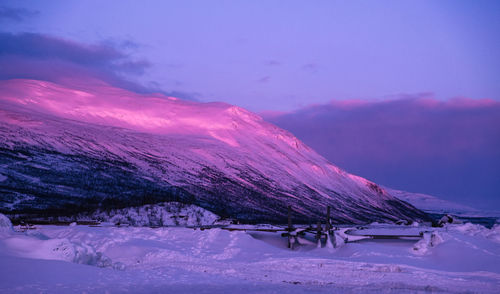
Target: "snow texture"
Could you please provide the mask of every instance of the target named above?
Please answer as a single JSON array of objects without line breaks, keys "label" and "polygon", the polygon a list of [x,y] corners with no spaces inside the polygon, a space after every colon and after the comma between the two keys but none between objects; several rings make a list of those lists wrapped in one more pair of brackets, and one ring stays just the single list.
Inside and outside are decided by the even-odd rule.
[{"label": "snow texture", "polygon": [[[239,292],[262,293],[333,293],[413,293],[428,292],[451,293],[497,293],[500,282],[500,247],[497,240],[500,233],[498,226],[491,230],[472,224],[456,225],[450,224],[443,228],[420,227],[430,235],[420,241],[391,240],[387,241],[367,240],[344,244],[339,248],[318,247],[314,242],[304,243],[292,251],[286,248],[286,238],[282,238],[280,233],[250,231],[231,231],[220,229],[199,230],[176,227],[165,228],[62,226],[41,226],[25,232],[13,232],[0,238],[0,293],[48,292],[53,293],[117,293],[130,292],[139,293],[164,292],[187,293],[232,293]],[[366,227],[372,233],[386,234],[390,231],[403,233],[416,227],[380,225]],[[414,254],[414,247],[425,248],[425,254]]]}]

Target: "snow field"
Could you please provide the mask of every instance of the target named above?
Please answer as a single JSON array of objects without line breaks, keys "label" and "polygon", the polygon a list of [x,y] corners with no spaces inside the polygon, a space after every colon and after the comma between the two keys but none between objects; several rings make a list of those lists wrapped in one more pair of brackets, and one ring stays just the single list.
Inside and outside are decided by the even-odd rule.
[{"label": "snow field", "polygon": [[[469,224],[448,226],[444,228],[423,228],[429,232],[420,241],[410,240],[367,240],[354,243],[347,243],[338,248],[317,248],[315,243],[304,245],[293,251],[286,248],[286,239],[281,237],[280,233],[232,231],[217,229],[204,230],[178,227],[161,228],[64,226],[42,226],[24,233],[13,231],[0,219],[4,233],[0,239],[0,293],[43,292],[68,293],[96,292],[122,293],[181,292],[220,293],[228,292],[279,293],[283,291],[294,293],[360,292],[411,293],[427,292],[476,293],[496,293],[500,286],[500,230],[497,226],[490,230],[483,227]],[[389,230],[414,230],[414,227],[381,225],[375,225],[368,228],[372,233],[385,233]],[[423,248],[421,252],[415,253],[414,247]]]}]

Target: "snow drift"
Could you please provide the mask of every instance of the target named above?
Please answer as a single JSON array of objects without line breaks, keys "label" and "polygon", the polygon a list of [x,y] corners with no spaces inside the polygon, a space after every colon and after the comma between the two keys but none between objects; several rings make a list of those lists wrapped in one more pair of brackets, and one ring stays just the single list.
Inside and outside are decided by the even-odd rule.
[{"label": "snow drift", "polygon": [[184,101],[160,95],[140,95],[105,85],[96,86],[92,89],[70,88],[47,82],[31,80],[9,80],[0,82],[0,175],[1,211],[8,213],[22,213],[26,215],[71,214],[103,208],[121,208],[168,201],[175,201],[197,205],[223,217],[230,217],[252,222],[261,221],[284,222],[288,204],[293,207],[294,219],[302,221],[314,221],[325,216],[326,206],[331,206],[334,221],[345,223],[427,219],[426,214],[407,203],[396,198],[378,185],[360,177],[349,174],[329,162],[288,132],[264,121],[260,117],[241,108],[223,103],[200,103]]},{"label": "snow drift", "polygon": [[[0,293],[103,293],[107,292],[160,293],[340,293],[497,293],[500,282],[500,247],[498,243],[500,231],[470,224],[456,225],[451,224],[443,228],[418,227],[429,235],[414,245],[415,240],[367,240],[346,244],[333,250],[327,247],[319,248],[313,243],[300,245],[296,250],[288,250],[286,238],[281,237],[281,232],[232,231],[216,228],[204,230],[176,227],[150,228],[141,227],[39,226],[25,232],[12,232],[7,236],[0,236]],[[384,234],[388,231],[411,232],[415,227],[374,224],[365,227],[367,231]],[[308,234],[309,240],[314,240],[314,234]]]}]

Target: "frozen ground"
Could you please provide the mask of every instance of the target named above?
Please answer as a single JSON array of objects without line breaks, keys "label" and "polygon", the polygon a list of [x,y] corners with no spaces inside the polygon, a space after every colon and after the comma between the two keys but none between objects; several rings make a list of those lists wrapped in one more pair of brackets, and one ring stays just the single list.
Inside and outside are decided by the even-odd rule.
[{"label": "frozen ground", "polygon": [[497,293],[500,288],[500,226],[489,230],[477,225],[451,225],[441,229],[418,227],[402,227],[382,225],[374,225],[355,234],[372,234],[394,232],[434,231],[433,237],[429,232],[422,241],[408,240],[370,240],[345,244],[337,249],[319,248],[314,243],[304,245],[293,251],[286,248],[286,240],[277,233],[269,232],[231,231],[220,229],[203,230],[177,227],[159,228],[64,226],[41,226],[25,232],[12,231],[5,220],[0,232],[0,293],[167,293],[236,293],[240,292],[263,293],[302,293],[360,292],[413,293],[418,292]]}]

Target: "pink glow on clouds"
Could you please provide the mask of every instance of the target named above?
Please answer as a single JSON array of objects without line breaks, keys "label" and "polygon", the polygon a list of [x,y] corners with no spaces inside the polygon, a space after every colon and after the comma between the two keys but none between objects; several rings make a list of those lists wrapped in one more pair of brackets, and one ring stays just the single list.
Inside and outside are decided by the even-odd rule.
[{"label": "pink glow on clouds", "polygon": [[473,99],[462,97],[457,97],[449,100],[449,105],[451,106],[467,108],[472,108],[479,107],[477,108],[493,106],[494,107],[499,105],[499,102],[495,100],[486,98],[480,99]]},{"label": "pink glow on clouds", "polygon": [[[329,104],[336,108],[349,109],[354,109],[362,107],[384,104],[385,103],[392,103],[398,101],[411,101],[413,104],[427,108],[447,108],[451,107],[464,108],[470,108],[491,106],[498,105],[499,102],[493,99],[486,98],[478,99],[473,99],[465,97],[455,97],[444,101],[438,100],[430,93],[423,93],[425,94],[409,95],[402,95],[392,99],[366,100],[359,99],[341,100],[332,100]],[[323,104],[312,104],[304,108],[312,108],[325,106]],[[292,112],[275,112],[277,116]],[[268,113],[272,116],[273,112],[263,112],[266,117]]]},{"label": "pink glow on clouds", "polygon": [[[353,99],[349,100],[333,100],[329,103],[334,106],[345,109],[351,109],[369,104],[374,103],[367,100],[356,99]],[[320,106],[320,104],[318,104],[314,106]]]}]

